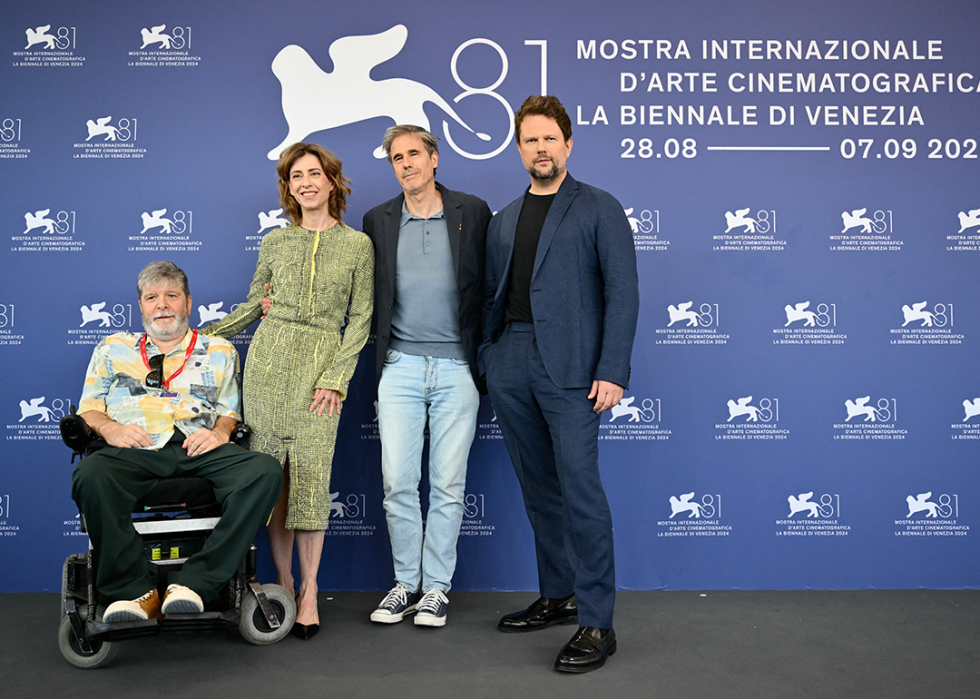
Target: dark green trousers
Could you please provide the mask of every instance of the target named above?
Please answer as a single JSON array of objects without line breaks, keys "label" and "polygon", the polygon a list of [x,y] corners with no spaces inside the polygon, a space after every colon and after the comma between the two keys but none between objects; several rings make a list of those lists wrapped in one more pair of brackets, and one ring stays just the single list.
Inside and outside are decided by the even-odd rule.
[{"label": "dark green trousers", "polygon": [[189,558],[180,571],[171,575],[168,582],[184,585],[198,593],[205,602],[213,598],[233,576],[243,560],[259,526],[265,523],[280,495],[283,481],[282,467],[275,458],[228,443],[199,456],[188,457],[181,445],[185,437],[179,433],[159,451],[106,447],[81,460],[73,473],[72,496],[85,519],[97,568],[97,588],[111,600],[138,598],[158,585],[155,566],[146,559],[143,543],[132,522],[131,514],[137,501],[151,491],[161,478],[199,476],[213,483],[216,498],[222,506],[222,517],[202,550]]}]

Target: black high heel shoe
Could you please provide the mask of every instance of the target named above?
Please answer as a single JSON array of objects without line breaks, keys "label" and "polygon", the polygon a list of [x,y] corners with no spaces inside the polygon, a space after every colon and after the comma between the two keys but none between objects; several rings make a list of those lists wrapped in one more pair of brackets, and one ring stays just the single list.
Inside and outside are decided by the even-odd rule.
[{"label": "black high heel shoe", "polygon": [[[307,625],[294,622],[291,631],[292,634],[304,640],[309,640],[319,632],[319,623]],[[294,587],[294,595],[296,602],[298,611],[300,596],[299,590]]]},{"label": "black high heel shoe", "polygon": [[320,626],[317,622],[317,624],[303,625],[305,624],[294,623],[291,630],[292,634],[304,640],[309,640],[318,633]]}]

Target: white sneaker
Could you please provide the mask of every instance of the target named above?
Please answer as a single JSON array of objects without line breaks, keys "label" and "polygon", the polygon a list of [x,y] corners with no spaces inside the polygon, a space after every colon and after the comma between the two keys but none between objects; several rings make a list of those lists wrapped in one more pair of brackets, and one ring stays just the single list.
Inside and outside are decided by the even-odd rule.
[{"label": "white sneaker", "polygon": [[204,610],[204,605],[200,596],[188,587],[176,584],[170,584],[164,595],[161,611],[164,614],[189,614],[202,613]]},{"label": "white sneaker", "polygon": [[137,621],[146,620],[150,618],[159,619],[161,615],[160,598],[155,588],[136,600],[122,600],[111,603],[106,609],[103,616],[103,623],[110,624],[131,621]]},{"label": "white sneaker", "polygon": [[417,607],[417,613],[414,622],[417,625],[435,627],[443,627],[446,623],[448,599],[442,590],[438,589],[433,589],[424,593]]}]

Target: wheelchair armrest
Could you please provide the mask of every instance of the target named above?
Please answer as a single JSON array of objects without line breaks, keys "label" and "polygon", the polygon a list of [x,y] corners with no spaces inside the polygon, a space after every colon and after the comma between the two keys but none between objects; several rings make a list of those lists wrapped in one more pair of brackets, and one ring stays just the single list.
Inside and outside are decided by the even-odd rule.
[{"label": "wheelchair armrest", "polygon": [[251,434],[251,428],[246,424],[242,422],[239,422],[230,437],[230,442],[241,446],[245,446]]},{"label": "wheelchair armrest", "polygon": [[87,423],[76,411],[76,406],[70,405],[70,414],[63,416],[59,421],[59,429],[64,443],[73,450],[74,454],[84,454],[94,435]]}]

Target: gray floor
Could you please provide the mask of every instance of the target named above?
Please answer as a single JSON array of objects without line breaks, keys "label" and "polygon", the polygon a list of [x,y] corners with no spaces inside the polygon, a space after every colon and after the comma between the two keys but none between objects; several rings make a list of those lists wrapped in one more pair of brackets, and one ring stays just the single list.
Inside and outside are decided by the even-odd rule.
[{"label": "gray floor", "polygon": [[168,697],[218,699],[229,697],[372,697],[477,699],[484,697],[609,697],[722,698],[847,697],[895,699],[906,697],[980,697],[980,591],[623,592],[617,597],[618,652],[602,670],[577,677],[552,671],[553,658],[575,629],[559,626],[523,636],[496,632],[496,617],[527,605],[534,597],[533,593],[451,592],[448,625],[442,629],[417,628],[411,622],[390,626],[372,625],[367,618],[382,593],[320,593],[321,634],[307,642],[290,637],[273,646],[252,647],[233,632],[155,637],[121,642],[113,663],[96,671],[75,670],[62,659],[57,646],[58,594],[0,594],[4,633],[0,639],[0,698],[9,699],[59,697]]}]

